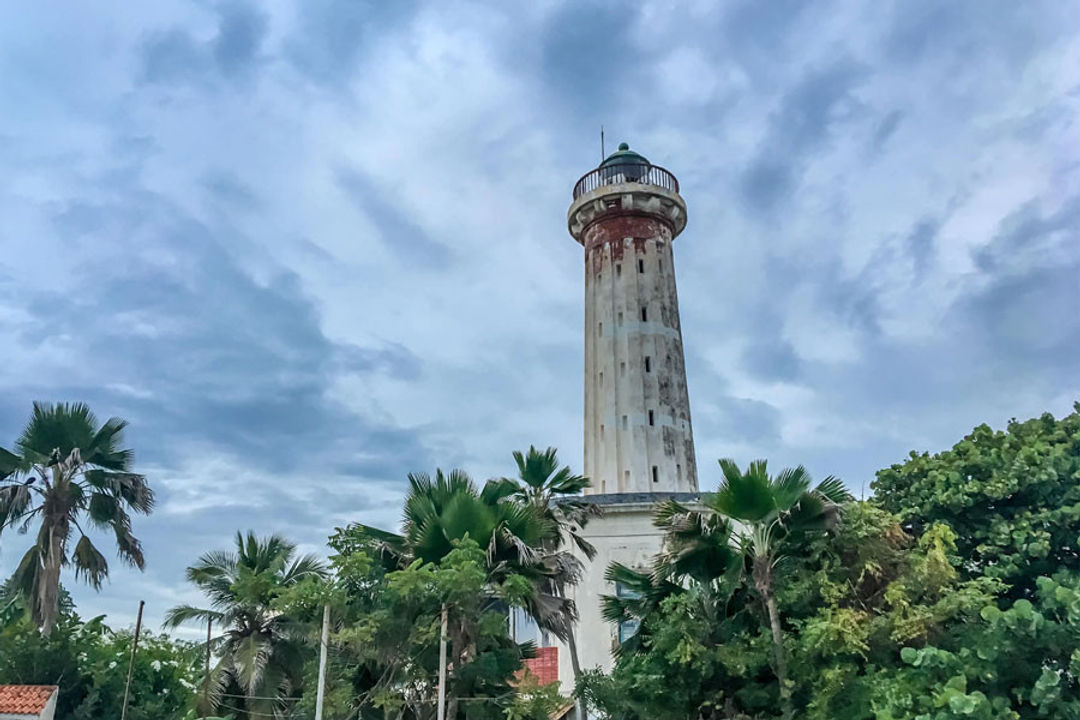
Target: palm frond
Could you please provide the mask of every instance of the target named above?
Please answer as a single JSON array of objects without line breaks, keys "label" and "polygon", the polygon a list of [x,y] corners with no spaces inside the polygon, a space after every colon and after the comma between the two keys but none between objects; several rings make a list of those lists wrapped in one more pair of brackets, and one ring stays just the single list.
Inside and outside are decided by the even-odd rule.
[{"label": "palm frond", "polygon": [[93,544],[89,537],[83,534],[73,550],[71,560],[75,568],[76,579],[83,579],[91,585],[95,590],[99,590],[103,582],[107,578],[109,570],[107,560]]},{"label": "palm frond", "polygon": [[217,611],[206,609],[202,609],[189,605],[185,604],[173,607],[166,612],[162,627],[172,629],[178,627],[183,624],[197,620],[204,624],[208,621],[219,623],[223,620],[223,614]]},{"label": "palm frond", "polygon": [[29,486],[23,483],[0,486],[0,531],[20,520],[31,510],[32,495]]},{"label": "palm frond", "polygon": [[823,480],[814,488],[814,492],[834,504],[838,505],[854,501],[854,497],[840,478],[830,475]]}]

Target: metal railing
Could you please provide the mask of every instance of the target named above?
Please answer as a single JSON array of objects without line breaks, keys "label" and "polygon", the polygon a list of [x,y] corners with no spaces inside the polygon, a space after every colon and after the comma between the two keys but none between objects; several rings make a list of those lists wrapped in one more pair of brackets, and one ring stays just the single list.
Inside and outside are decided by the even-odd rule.
[{"label": "metal railing", "polygon": [[575,185],[573,191],[573,200],[602,186],[624,183],[638,183],[656,186],[675,193],[679,191],[678,182],[674,175],[662,167],[639,163],[627,163],[623,164],[613,164],[599,167],[585,174]]}]

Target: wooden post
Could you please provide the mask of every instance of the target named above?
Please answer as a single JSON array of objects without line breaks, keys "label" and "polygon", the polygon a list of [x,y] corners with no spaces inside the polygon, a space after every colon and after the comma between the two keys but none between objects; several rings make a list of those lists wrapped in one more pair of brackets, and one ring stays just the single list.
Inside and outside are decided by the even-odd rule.
[{"label": "wooden post", "polygon": [[325,688],[325,682],[327,659],[328,639],[328,635],[330,615],[330,605],[325,603],[324,607],[323,620],[321,632],[320,653],[318,676],[318,683],[316,699],[315,720],[322,720]]},{"label": "wooden post", "polygon": [[140,600],[135,631],[129,662],[129,666],[126,681],[121,716],[121,720],[125,720],[133,672],[134,660],[136,655],[139,637],[140,636],[143,611],[145,602]]},{"label": "wooden post", "polygon": [[447,645],[448,617],[448,610],[445,602],[442,606],[441,619],[441,627],[439,653],[439,670],[437,720],[445,720],[446,704]]}]

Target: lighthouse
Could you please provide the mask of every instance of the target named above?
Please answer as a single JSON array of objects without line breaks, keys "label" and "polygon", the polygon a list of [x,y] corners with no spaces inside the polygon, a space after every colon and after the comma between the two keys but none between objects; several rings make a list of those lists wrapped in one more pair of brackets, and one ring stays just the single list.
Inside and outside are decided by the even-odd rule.
[{"label": "lighthouse", "polygon": [[592,480],[591,494],[695,492],[698,487],[672,245],[687,223],[686,206],[674,175],[623,145],[575,185],[568,220],[570,234],[583,246],[585,266],[585,314],[584,473]]},{"label": "lighthouse", "polygon": [[[686,207],[675,176],[624,145],[576,182],[568,215],[569,234],[583,247],[585,274],[584,472],[591,482],[588,499],[603,508],[603,516],[590,521],[581,534],[598,550],[595,559],[582,558],[584,570],[581,580],[571,591],[579,616],[574,633],[579,668],[611,670],[615,648],[638,630],[632,621],[612,627],[601,614],[602,597],[631,592],[606,578],[607,567],[616,562],[637,570],[648,570],[664,539],[651,520],[658,503],[669,498],[694,506],[698,497],[698,483],[672,246],[687,224]],[[559,679],[568,690],[575,681],[571,647],[559,645],[556,652]]]}]

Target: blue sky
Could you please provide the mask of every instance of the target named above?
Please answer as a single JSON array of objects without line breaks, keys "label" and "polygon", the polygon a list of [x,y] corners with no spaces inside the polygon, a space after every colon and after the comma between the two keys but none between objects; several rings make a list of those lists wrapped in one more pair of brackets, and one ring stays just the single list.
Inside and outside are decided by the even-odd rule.
[{"label": "blue sky", "polygon": [[[679,176],[691,221],[675,248],[694,427],[703,486],[716,483],[718,457],[807,465],[815,475],[839,474],[859,493],[878,470],[911,451],[946,448],[978,423],[1068,411],[1080,395],[1080,17],[1067,2],[638,2],[426,3],[335,0],[236,2],[40,3],[0,7],[0,342],[0,445],[11,444],[35,400],[87,400],[100,415],[130,419],[129,442],[159,495],[158,512],[135,525],[149,556],[145,574],[120,568],[101,594],[76,589],[83,610],[129,623],[140,597],[155,624],[169,605],[193,598],[182,569],[202,551],[227,546],[236,529],[280,532],[317,551],[334,526],[356,521],[394,526],[407,471],[461,466],[478,478],[510,473],[512,449],[552,444],[576,467],[581,462],[583,261],[564,224],[573,181],[599,161],[598,125]],[[9,572],[26,539],[5,534],[0,545],[0,571]]]}]

